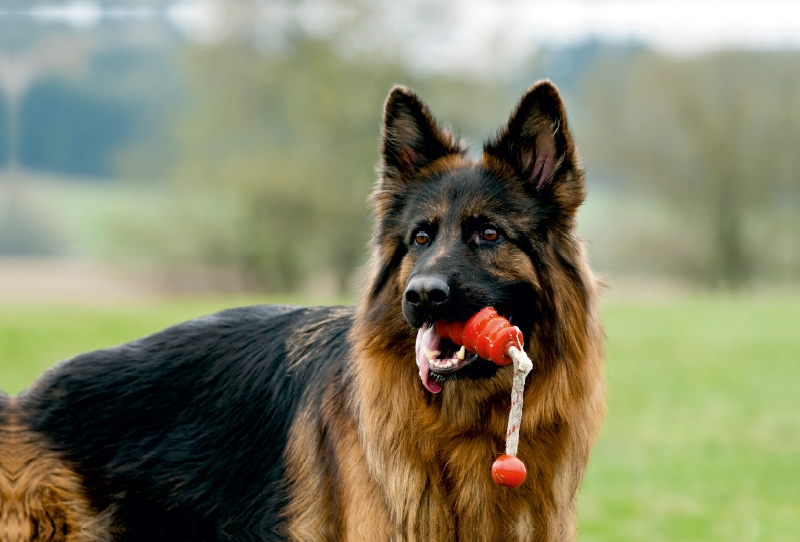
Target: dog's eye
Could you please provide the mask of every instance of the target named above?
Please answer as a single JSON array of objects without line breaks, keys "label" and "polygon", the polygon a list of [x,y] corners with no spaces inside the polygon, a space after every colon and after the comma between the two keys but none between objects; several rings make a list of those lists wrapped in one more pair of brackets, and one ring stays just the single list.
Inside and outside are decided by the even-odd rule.
[{"label": "dog's eye", "polygon": [[417,245],[422,246],[428,244],[430,241],[430,237],[426,231],[420,230],[415,234],[414,241]]},{"label": "dog's eye", "polygon": [[497,229],[490,227],[488,227],[483,229],[481,233],[481,237],[486,241],[493,242],[497,241],[499,239],[500,235]]}]

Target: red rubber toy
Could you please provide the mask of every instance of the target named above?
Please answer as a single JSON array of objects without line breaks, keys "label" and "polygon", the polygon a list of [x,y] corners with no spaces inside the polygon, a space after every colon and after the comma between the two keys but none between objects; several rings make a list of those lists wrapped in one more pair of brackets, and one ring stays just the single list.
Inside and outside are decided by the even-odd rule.
[{"label": "red rubber toy", "polygon": [[471,352],[477,352],[479,356],[501,366],[511,364],[512,360],[508,353],[508,348],[512,345],[522,350],[523,336],[519,328],[511,325],[507,319],[501,316],[491,307],[487,307],[480,310],[465,323],[459,322],[436,322],[437,331],[441,337],[448,338],[458,346],[462,345]]},{"label": "red rubber toy", "polygon": [[523,463],[516,456],[504,454],[497,458],[492,466],[491,472],[495,483],[512,488],[517,488],[524,482],[526,475],[526,469]]}]

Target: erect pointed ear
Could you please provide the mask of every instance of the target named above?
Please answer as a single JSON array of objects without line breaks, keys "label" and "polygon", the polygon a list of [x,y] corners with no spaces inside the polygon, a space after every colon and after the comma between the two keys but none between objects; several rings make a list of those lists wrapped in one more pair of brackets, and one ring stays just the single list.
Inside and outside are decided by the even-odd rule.
[{"label": "erect pointed ear", "polygon": [[399,178],[406,181],[412,179],[415,173],[437,159],[450,154],[464,154],[464,150],[455,141],[451,133],[438,125],[428,109],[412,90],[401,86],[395,86],[390,93],[384,108],[382,154],[383,175]]},{"label": "erect pointed ear", "polygon": [[573,184],[578,183],[582,189],[583,182],[572,136],[568,129],[564,104],[556,87],[552,82],[545,80],[537,83],[528,90],[510,117],[507,126],[500,131],[494,140],[488,142],[484,147],[484,159],[495,159],[512,168],[515,176],[531,189],[539,191],[549,189],[556,189],[562,179],[569,177]]}]

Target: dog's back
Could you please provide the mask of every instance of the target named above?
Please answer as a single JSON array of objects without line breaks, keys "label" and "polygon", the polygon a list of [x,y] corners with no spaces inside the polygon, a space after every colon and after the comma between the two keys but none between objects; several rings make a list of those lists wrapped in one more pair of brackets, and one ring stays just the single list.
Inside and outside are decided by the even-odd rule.
[{"label": "dog's back", "polygon": [[349,353],[346,338],[352,320],[350,308],[302,309],[273,306],[230,310],[194,320],[131,343],[82,355],[55,367],[18,399],[3,398],[0,467],[0,496],[4,542],[36,540],[104,540],[122,532],[126,540],[280,539],[281,511],[287,501],[283,454],[294,414],[308,386],[320,379],[335,379]]}]

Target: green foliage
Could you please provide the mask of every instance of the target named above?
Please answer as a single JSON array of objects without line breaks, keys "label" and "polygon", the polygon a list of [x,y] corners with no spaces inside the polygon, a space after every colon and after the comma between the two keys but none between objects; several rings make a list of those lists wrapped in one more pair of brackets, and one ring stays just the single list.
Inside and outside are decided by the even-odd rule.
[{"label": "green foliage", "polygon": [[18,160],[21,166],[43,171],[56,171],[69,175],[89,176],[99,178],[107,177],[111,173],[113,151],[126,141],[132,131],[137,111],[129,104],[114,101],[102,96],[97,96],[72,88],[62,80],[52,79],[40,82],[27,93],[18,114],[20,127]]},{"label": "green foliage", "polygon": [[634,54],[608,55],[595,65],[583,83],[577,99],[585,113],[582,123],[587,162],[598,169],[629,177],[628,189],[667,198],[690,226],[689,236],[705,237],[707,259],[699,266],[697,260],[688,262],[704,280],[739,287],[754,278],[765,278],[765,268],[782,266],[782,238],[792,235],[788,228],[774,236],[758,235],[760,230],[773,228],[788,219],[790,202],[800,201],[800,104],[800,54],[726,53],[677,60],[646,52]]},{"label": "green foliage", "polygon": [[[659,301],[611,301],[606,304],[608,413],[578,500],[581,541],[758,541],[769,542],[796,540],[800,534],[800,417],[800,398],[795,389],[800,377],[800,336],[796,333],[800,320],[800,305],[796,296],[776,298],[710,296]],[[118,308],[97,306],[3,305],[0,309],[0,388],[15,394],[55,360],[127,341],[187,319],[235,305],[271,301],[297,303],[298,299],[219,299],[173,300],[148,305],[138,304]]]},{"label": "green foliage", "polygon": [[178,155],[172,175],[176,183],[175,221],[168,227],[174,239],[183,242],[164,242],[162,254],[206,264],[234,266],[268,290],[292,291],[319,275],[331,274],[339,291],[346,291],[354,271],[363,260],[370,230],[366,198],[376,177],[382,105],[390,87],[399,81],[414,86],[435,104],[437,96],[444,104],[440,113],[447,119],[471,118],[468,128],[501,122],[497,117],[485,122],[500,106],[509,107],[511,103],[495,85],[449,77],[416,80],[400,67],[385,60],[348,59],[334,52],[327,43],[302,39],[280,54],[261,53],[246,44],[229,43],[213,48],[196,49],[188,55],[192,99],[174,134]]},{"label": "green foliage", "polygon": [[[179,128],[180,155],[175,172],[180,189],[186,193],[187,201],[209,198],[227,212],[231,237],[204,246],[201,256],[215,262],[233,262],[261,278],[269,289],[293,290],[314,269],[331,268],[343,282],[356,264],[368,237],[364,199],[373,180],[374,146],[366,142],[376,142],[382,96],[391,81],[387,74],[375,74],[367,64],[344,64],[323,46],[309,44],[291,55],[264,56],[245,46],[232,45],[196,52],[189,59],[196,101]],[[197,219],[206,220],[204,212]]]}]

